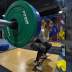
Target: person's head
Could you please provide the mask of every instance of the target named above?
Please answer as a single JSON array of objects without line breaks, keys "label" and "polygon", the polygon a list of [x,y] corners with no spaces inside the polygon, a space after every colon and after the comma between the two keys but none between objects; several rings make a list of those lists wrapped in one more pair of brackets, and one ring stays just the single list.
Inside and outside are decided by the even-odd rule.
[{"label": "person's head", "polygon": [[52,20],[48,19],[47,22],[46,28],[49,30],[52,28],[53,24]]},{"label": "person's head", "polygon": [[49,19],[47,19],[47,24],[52,24],[52,21]]}]

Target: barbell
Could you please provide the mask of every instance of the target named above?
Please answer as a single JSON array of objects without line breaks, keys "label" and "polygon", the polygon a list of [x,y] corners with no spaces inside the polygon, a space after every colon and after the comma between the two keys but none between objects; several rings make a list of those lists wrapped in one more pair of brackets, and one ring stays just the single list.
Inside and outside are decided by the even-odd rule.
[{"label": "barbell", "polygon": [[20,1],[15,1],[12,5],[11,3],[11,7],[10,5],[9,7],[4,15],[4,20],[0,19],[0,26],[4,27],[3,28],[4,34],[5,39],[9,41],[7,42],[9,42],[13,45],[17,47],[23,47],[30,42],[32,42],[30,41],[40,33],[41,25],[41,19],[38,11],[31,5],[27,2],[23,0],[18,0]]}]

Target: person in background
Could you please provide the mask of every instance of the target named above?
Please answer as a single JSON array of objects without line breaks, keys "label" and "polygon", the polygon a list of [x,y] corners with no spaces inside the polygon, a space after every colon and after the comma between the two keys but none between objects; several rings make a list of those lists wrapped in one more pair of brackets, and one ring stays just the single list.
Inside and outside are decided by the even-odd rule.
[{"label": "person in background", "polygon": [[47,23],[45,27],[45,34],[48,41],[49,41],[50,37],[49,36],[50,33],[52,28],[52,24],[53,24],[51,20],[49,19],[48,18]]},{"label": "person in background", "polygon": [[62,16],[57,16],[56,21],[57,26],[58,30],[58,36],[57,36],[59,40],[64,40],[65,39],[64,36],[65,38],[64,26],[64,22]]},{"label": "person in background", "polygon": [[39,35],[40,38],[39,39],[41,38],[42,41],[48,41],[49,35],[48,34],[50,30],[49,23],[50,25],[50,20],[49,20],[45,18],[43,18],[42,22],[41,31]]},{"label": "person in background", "polygon": [[51,27],[49,34],[49,40],[52,41],[57,41],[57,36],[58,30],[57,26],[55,22],[56,19],[55,18],[51,24],[50,25],[50,29]]},{"label": "person in background", "polygon": [[[33,71],[36,71],[41,72],[43,68],[42,69],[44,61],[47,59],[47,53],[49,49],[50,49],[52,45],[49,43],[48,42],[47,38],[45,36],[45,32],[47,28],[47,23],[46,19],[43,19],[42,22],[41,31],[39,35],[40,36],[35,37],[32,42],[31,45],[31,46],[33,49],[38,51],[37,54],[36,59],[35,59],[33,64],[34,66]],[[47,34],[48,34],[48,33],[47,32]]]},{"label": "person in background", "polygon": [[42,26],[41,31],[43,35],[43,39],[48,41],[49,39],[49,33],[51,32],[52,24],[53,24],[51,20],[47,18],[44,18],[42,21]]},{"label": "person in background", "polygon": [[57,36],[58,30],[56,24],[54,23],[53,22],[51,19],[45,18],[42,20],[42,22],[41,35],[44,37],[41,39],[48,41],[56,41],[57,40]]},{"label": "person in background", "polygon": [[34,64],[33,71],[36,71],[41,72],[43,68],[43,64],[44,62],[47,58],[47,53],[49,49],[50,49],[52,45],[50,43],[41,41],[40,39],[36,38],[35,39],[31,45],[32,48],[36,48],[38,52],[37,53],[36,59],[34,61],[33,66]]},{"label": "person in background", "polygon": [[46,41],[45,31],[46,21],[45,19],[42,19],[41,26],[41,31],[39,36],[42,40]]}]

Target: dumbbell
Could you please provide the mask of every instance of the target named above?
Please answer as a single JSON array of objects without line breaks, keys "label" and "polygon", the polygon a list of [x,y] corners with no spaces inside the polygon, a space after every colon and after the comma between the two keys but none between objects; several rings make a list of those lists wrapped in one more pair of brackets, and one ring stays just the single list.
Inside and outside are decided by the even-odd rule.
[{"label": "dumbbell", "polygon": [[3,19],[0,19],[0,27],[2,27],[4,32],[4,36],[7,41],[8,39],[8,43],[9,42],[13,45],[17,47],[23,47],[27,44],[31,42],[31,40],[35,37],[40,33],[41,25],[41,18],[39,12],[31,5],[27,2],[23,0],[18,0],[20,1],[15,1],[12,5],[11,3],[11,7],[10,5],[6,12],[3,16]]}]

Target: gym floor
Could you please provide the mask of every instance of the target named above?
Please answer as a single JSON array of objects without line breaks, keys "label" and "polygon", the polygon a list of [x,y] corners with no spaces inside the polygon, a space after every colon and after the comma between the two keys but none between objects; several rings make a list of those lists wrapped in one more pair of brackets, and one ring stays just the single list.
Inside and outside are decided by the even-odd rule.
[{"label": "gym floor", "polygon": [[[16,48],[18,49],[16,49],[2,53],[0,53],[0,59],[1,57],[0,61],[0,65],[1,65],[9,70],[13,72],[32,72],[33,64],[32,64],[35,59],[37,52],[35,51],[24,49]],[[47,71],[51,72],[55,72],[56,66],[56,62],[60,61],[61,60],[63,59],[58,55],[56,54],[48,54],[48,57],[46,63],[45,63],[43,68],[43,72],[49,72]],[[0,67],[3,68],[0,70],[4,70],[3,69],[5,70],[4,68]]]}]

